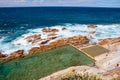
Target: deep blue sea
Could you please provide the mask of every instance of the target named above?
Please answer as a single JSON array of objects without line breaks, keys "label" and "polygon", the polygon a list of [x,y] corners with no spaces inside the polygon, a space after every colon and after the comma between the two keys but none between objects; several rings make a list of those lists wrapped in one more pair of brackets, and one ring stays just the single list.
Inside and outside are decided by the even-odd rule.
[{"label": "deep blue sea", "polygon": [[[4,36],[5,38],[0,44],[7,43],[8,43],[20,36],[27,33],[29,29],[33,29],[47,27],[59,25],[64,25],[62,26],[73,24],[71,25],[78,24],[88,24],[105,25],[120,24],[120,8],[99,8],[81,7],[18,7],[14,8],[0,8],[0,38],[1,40]],[[1,48],[1,44],[0,46]]]}]

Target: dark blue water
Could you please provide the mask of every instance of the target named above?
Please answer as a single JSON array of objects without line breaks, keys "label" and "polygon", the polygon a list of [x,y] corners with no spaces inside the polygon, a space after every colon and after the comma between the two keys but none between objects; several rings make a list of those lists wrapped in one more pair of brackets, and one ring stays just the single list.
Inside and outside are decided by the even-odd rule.
[{"label": "dark blue water", "polygon": [[24,33],[26,33],[28,29],[40,28],[48,26],[60,25],[64,25],[65,23],[76,24],[120,24],[120,8],[95,8],[73,7],[26,7],[24,8],[0,8],[0,37],[7,36],[7,40],[5,41],[10,41],[23,34]]}]

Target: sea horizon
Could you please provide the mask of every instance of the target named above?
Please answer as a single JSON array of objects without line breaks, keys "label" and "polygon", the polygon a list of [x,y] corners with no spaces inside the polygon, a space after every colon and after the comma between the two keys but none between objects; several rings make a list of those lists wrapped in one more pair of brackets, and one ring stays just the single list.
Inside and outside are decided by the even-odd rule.
[{"label": "sea horizon", "polygon": [[73,8],[71,7],[76,8],[120,8],[120,7],[112,7],[108,6],[110,7],[106,6],[0,6],[0,8],[37,8],[44,7],[42,8],[47,7],[56,8],[54,7],[63,8],[68,7],[69,8]]}]

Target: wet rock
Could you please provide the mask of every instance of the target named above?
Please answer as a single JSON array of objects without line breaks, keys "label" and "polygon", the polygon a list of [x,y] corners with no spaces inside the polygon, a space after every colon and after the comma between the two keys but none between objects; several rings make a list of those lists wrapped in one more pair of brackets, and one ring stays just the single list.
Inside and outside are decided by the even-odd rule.
[{"label": "wet rock", "polygon": [[55,36],[58,34],[52,33],[52,34],[48,34],[48,37]]},{"label": "wet rock", "polygon": [[35,43],[41,40],[41,35],[39,34],[40,35],[35,35],[29,36],[26,38],[25,38],[28,42]]},{"label": "wet rock", "polygon": [[45,44],[49,42],[51,40],[44,40],[46,41],[42,41],[41,44]]},{"label": "wet rock", "polygon": [[52,40],[58,38],[55,36],[53,37],[48,38]]},{"label": "wet rock", "polygon": [[95,34],[96,32],[97,31],[94,31],[90,32],[90,34]]},{"label": "wet rock", "polygon": [[40,33],[39,35],[35,34],[36,35],[29,36],[25,39],[32,39],[30,38],[35,39],[41,39],[40,35],[41,37]]},{"label": "wet rock", "polygon": [[68,29],[64,27],[65,28],[62,28],[63,31]]},{"label": "wet rock", "polygon": [[2,54],[2,52],[0,52],[0,58],[8,57],[7,56],[7,54]]},{"label": "wet rock", "polygon": [[48,39],[52,40],[58,38],[57,35],[58,34],[53,34],[55,33],[51,34],[48,34]]},{"label": "wet rock", "polygon": [[45,32],[59,32],[59,30],[57,29],[45,28],[43,28],[42,31]]},{"label": "wet rock", "polygon": [[53,29],[50,31],[55,32],[59,32],[59,30],[57,29]]},{"label": "wet rock", "polygon": [[93,24],[91,24],[87,26],[89,27],[87,28],[96,28],[97,26]]}]

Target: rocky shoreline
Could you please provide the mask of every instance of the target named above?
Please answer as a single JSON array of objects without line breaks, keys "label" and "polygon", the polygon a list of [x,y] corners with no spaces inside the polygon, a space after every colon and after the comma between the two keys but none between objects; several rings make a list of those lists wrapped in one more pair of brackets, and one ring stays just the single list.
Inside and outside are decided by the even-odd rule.
[{"label": "rocky shoreline", "polygon": [[[39,34],[31,35],[23,38],[29,43],[33,44],[38,43],[39,45],[39,47],[34,47],[29,50],[27,54],[23,51],[25,50],[18,50],[10,54],[11,55],[2,54],[2,52],[0,52],[0,60],[4,61],[3,62],[11,60],[18,58],[22,58],[29,55],[32,55],[38,52],[41,52],[56,48],[61,46],[68,45],[68,44],[72,45],[77,48],[80,49],[84,47],[90,46],[93,45],[100,45],[106,48],[109,46],[115,45],[113,47],[118,45],[115,44],[120,43],[120,37],[110,38],[100,39],[99,42],[96,42],[90,43],[91,39],[93,39],[92,35],[96,34],[96,31],[94,31],[90,32],[90,35],[88,39],[88,36],[80,36],[82,35],[76,36],[65,38],[60,38],[58,34],[56,33],[60,31],[58,29],[50,28],[43,28],[42,31],[43,33],[47,34],[47,38],[45,39],[44,40],[41,36],[43,35]],[[53,74],[47,77],[40,79],[41,80],[46,80],[44,79],[48,78],[48,80],[52,80],[50,79],[52,75],[52,78],[56,77],[57,74],[57,77],[64,75],[62,74],[61,73],[65,72],[63,71],[64,72],[61,71],[60,75],[59,73],[57,73]],[[95,74],[98,72],[99,74],[99,69],[93,68],[94,67],[89,67],[88,72],[89,70],[93,70],[98,71]],[[98,26],[93,25],[89,25],[88,28],[95,28]],[[67,30],[67,28],[64,28],[64,27],[60,29],[63,31]],[[111,52],[115,52],[114,48],[113,50],[112,48],[110,51],[111,54]],[[84,66],[87,67],[88,69],[88,66]],[[20,45],[22,44],[17,44]],[[80,66],[79,68],[81,68]],[[112,54],[113,56],[113,53]]]},{"label": "rocky shoreline", "polygon": [[[103,46],[107,44],[113,44],[119,42],[120,42],[120,37],[114,38],[108,38],[100,40],[99,43],[94,42],[94,43],[91,44],[89,43],[92,38],[92,36],[89,37],[91,38],[89,38],[86,36],[76,36],[65,38],[59,38],[59,36],[55,33],[59,32],[59,30],[54,28],[44,28],[43,27],[42,32],[47,34],[47,38],[46,39],[42,39],[41,36],[41,34],[37,34],[28,36],[24,38],[27,42],[32,44],[39,43],[40,46],[38,47],[34,47],[29,50],[27,54],[25,54],[24,50],[18,50],[10,54],[11,55],[2,54],[2,52],[0,52],[0,59],[3,60],[9,60],[14,59],[19,57],[23,57],[29,55],[31,55],[35,53],[45,51],[58,47],[63,46],[69,44],[73,45],[77,48],[81,48],[91,45],[97,45],[95,44],[103,45]],[[97,28],[97,26],[92,24],[91,24],[86,27],[90,28]],[[97,31],[93,31],[89,33],[92,35],[94,35],[96,32]],[[62,30],[63,31],[67,30],[68,29],[64,27],[60,29]],[[20,45],[22,44],[18,44],[16,45]]]}]

